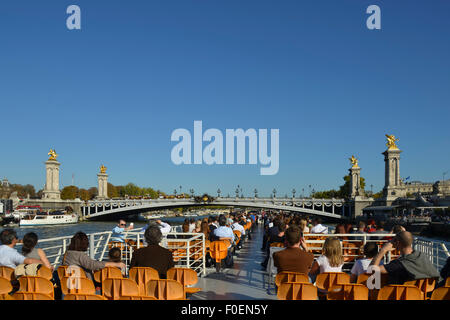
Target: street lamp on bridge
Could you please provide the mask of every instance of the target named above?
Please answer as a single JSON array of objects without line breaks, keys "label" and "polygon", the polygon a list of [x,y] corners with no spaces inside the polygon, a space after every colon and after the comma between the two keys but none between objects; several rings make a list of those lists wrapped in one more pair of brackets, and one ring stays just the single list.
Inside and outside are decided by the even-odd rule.
[{"label": "street lamp on bridge", "polygon": [[221,191],[220,188],[217,190],[218,198],[220,198]]},{"label": "street lamp on bridge", "polygon": [[192,197],[194,197],[194,189],[192,188],[188,191],[190,191]]},{"label": "street lamp on bridge", "polygon": [[272,192],[273,194],[273,198],[276,198],[276,194],[277,192],[275,188],[274,188]]},{"label": "street lamp on bridge", "polygon": [[295,198],[296,190],[294,189],[296,188],[292,189],[292,198]]},{"label": "street lamp on bridge", "polygon": [[259,197],[258,196],[258,192],[256,188],[254,190],[255,198]]}]

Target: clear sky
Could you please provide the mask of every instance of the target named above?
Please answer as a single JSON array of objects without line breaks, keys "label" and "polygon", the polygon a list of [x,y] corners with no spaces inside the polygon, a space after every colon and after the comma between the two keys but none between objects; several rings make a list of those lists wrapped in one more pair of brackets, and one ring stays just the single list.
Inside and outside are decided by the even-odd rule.
[{"label": "clear sky", "polygon": [[[442,173],[450,169],[450,104],[450,2],[446,0],[373,1],[357,0],[302,1],[296,0],[148,0],[144,1],[60,0],[1,0],[0,5],[0,80],[1,138],[0,178],[7,177],[12,183],[33,184],[38,191],[45,185],[45,162],[50,148],[56,149],[61,166],[61,187],[70,185],[73,173],[77,187],[97,186],[97,173],[102,163],[108,168],[109,182],[118,185],[130,182],[170,192],[182,185],[182,191],[214,192],[220,187],[223,194],[232,194],[239,183],[247,195],[256,187],[261,195],[268,195],[275,186],[279,195],[290,194],[292,188],[309,190],[308,185],[317,190],[338,188],[350,167],[349,157],[356,156],[367,184],[377,191],[384,186],[384,167],[385,133],[397,135],[402,152],[400,176],[430,182],[442,179]],[[171,132],[179,127],[193,131],[193,120],[202,120],[204,129],[264,128],[280,130],[280,165],[278,175],[260,176],[259,165],[174,165],[169,155],[175,143],[170,141]],[[368,30],[366,8],[373,3],[381,7],[381,30]],[[68,30],[66,9],[71,3],[81,7],[81,30]]]}]

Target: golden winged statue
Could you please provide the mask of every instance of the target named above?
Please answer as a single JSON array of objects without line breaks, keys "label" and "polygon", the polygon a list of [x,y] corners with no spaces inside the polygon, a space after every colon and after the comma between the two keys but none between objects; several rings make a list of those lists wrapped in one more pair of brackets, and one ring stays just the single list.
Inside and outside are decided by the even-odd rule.
[{"label": "golden winged statue", "polygon": [[353,166],[353,167],[357,167],[358,165],[358,160],[353,154],[351,158],[349,158],[349,159]]},{"label": "golden winged statue", "polygon": [[387,136],[387,141],[386,145],[388,148],[388,150],[394,149],[398,149],[396,142],[400,140],[393,135],[391,135],[385,134],[386,138]]},{"label": "golden winged statue", "polygon": [[50,150],[48,153],[49,157],[50,156],[48,160],[55,160],[56,162],[56,159],[58,155],[59,154],[56,154],[55,150],[51,149]]},{"label": "golden winged statue", "polygon": [[100,168],[100,173],[104,174],[105,172],[106,174],[106,170],[107,168],[102,164]]}]

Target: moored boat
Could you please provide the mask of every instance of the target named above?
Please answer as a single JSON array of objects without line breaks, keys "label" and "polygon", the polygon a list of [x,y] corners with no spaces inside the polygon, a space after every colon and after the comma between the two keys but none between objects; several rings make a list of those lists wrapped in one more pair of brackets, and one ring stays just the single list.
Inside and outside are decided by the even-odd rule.
[{"label": "moored boat", "polygon": [[24,216],[20,218],[19,226],[35,226],[50,225],[73,224],[78,223],[78,215],[74,213],[69,214],[61,212],[50,213],[46,213],[36,214],[29,214]]}]

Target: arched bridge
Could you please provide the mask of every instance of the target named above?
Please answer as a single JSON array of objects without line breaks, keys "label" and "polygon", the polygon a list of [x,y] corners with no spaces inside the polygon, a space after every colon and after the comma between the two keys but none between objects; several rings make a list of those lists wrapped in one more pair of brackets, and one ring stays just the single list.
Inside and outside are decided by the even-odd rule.
[{"label": "arched bridge", "polygon": [[186,199],[153,199],[131,200],[127,199],[121,200],[92,200],[85,202],[81,209],[82,215],[84,219],[93,219],[98,220],[106,218],[114,218],[114,216],[121,216],[131,214],[136,214],[153,210],[185,207],[206,206],[225,206],[266,209],[289,211],[340,219],[345,216],[346,206],[344,199],[318,199],[296,198],[217,198],[209,202],[197,202],[191,198]]}]

